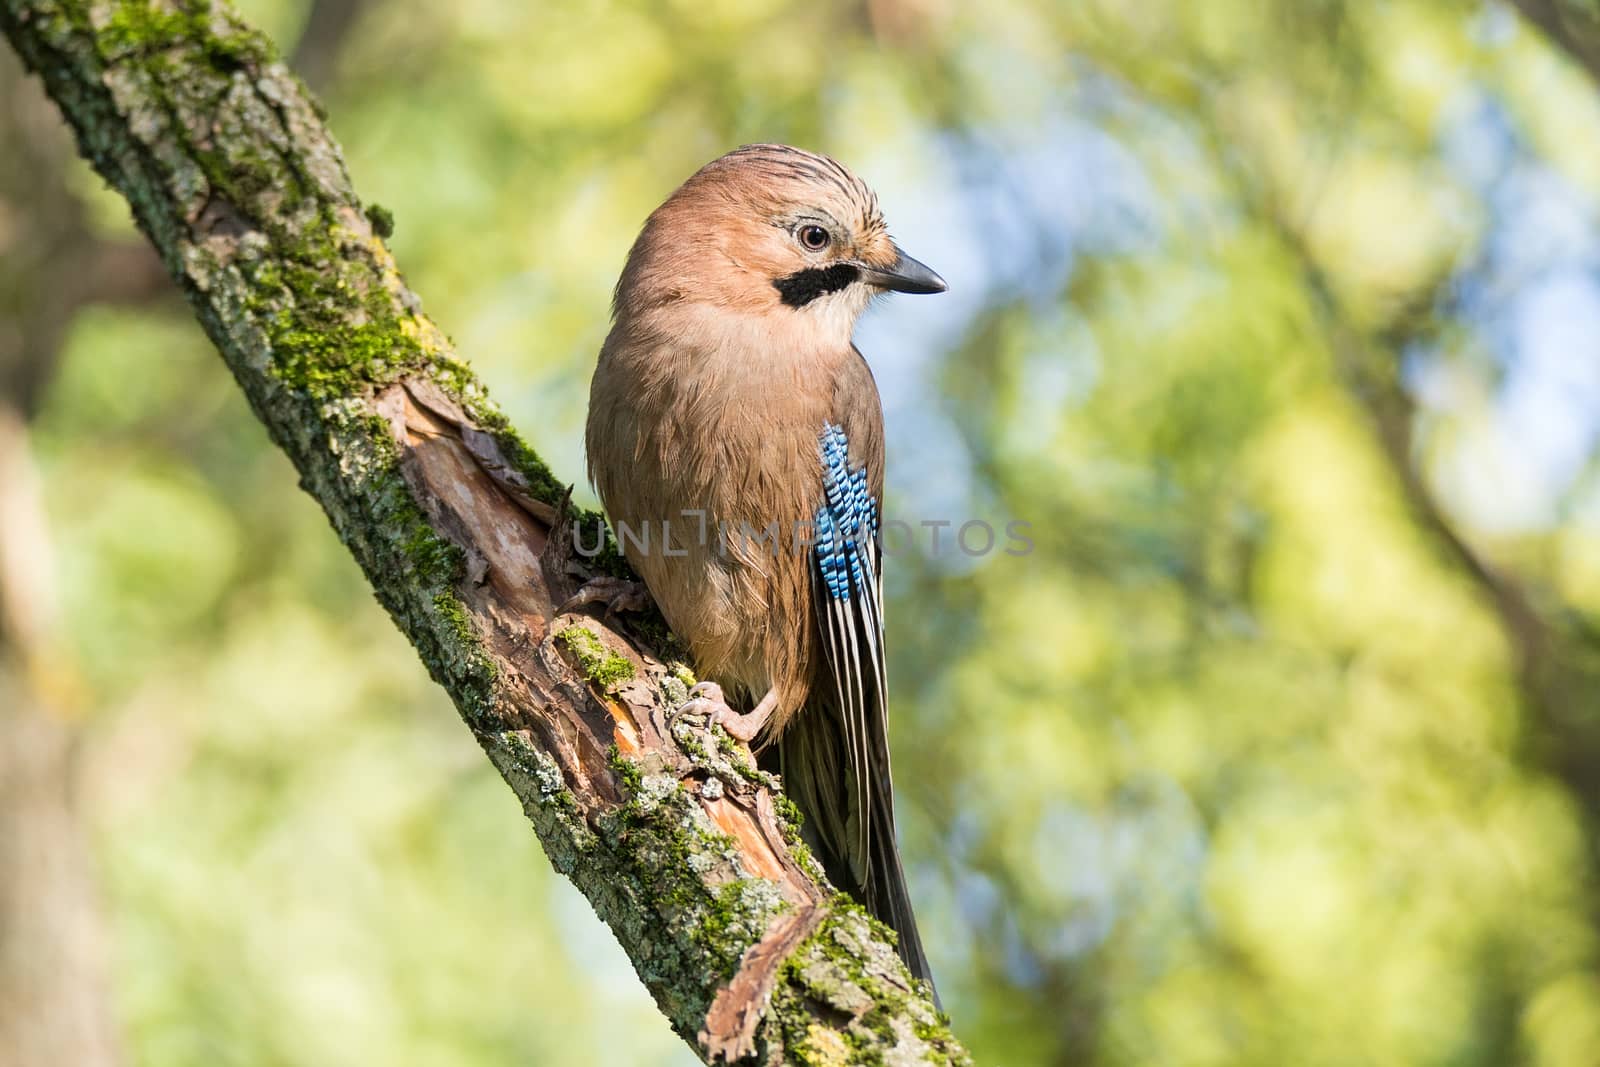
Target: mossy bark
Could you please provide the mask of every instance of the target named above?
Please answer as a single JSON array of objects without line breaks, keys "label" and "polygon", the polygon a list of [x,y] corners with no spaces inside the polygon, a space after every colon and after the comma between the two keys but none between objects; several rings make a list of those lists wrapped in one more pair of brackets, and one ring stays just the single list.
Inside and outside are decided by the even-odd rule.
[{"label": "mossy bark", "polygon": [[830,889],[800,844],[775,781],[756,771],[724,735],[667,718],[684,685],[651,640],[594,619],[557,613],[570,588],[569,526],[597,520],[569,514],[560,483],[516,435],[402,281],[383,242],[386,214],[361,207],[316,105],[263,39],[221,3],[0,0],[0,27],[61,108],[86,158],[126,200],[275,441],[287,453],[390,612],[521,802],[555,867],[572,878],[611,927],[674,1028],[705,1057],[756,1063],[966,1062],[967,1056],[894,954],[887,931]]}]

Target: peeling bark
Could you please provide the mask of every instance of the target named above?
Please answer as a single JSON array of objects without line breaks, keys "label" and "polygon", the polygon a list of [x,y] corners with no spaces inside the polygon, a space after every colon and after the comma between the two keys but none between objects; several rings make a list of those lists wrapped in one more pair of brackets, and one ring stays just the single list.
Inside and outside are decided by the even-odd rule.
[{"label": "peeling bark", "polygon": [[0,0],[0,27],[64,112],[85,156],[124,197],[277,444],[288,454],[389,611],[519,799],[557,869],[571,877],[611,927],[670,1023],[701,1055],[754,1063],[966,1063],[969,1059],[892,949],[889,932],[831,889],[801,844],[776,783],[721,732],[669,719],[684,690],[659,626],[624,626],[557,609],[587,566],[571,552],[571,529],[600,521],[572,511],[560,484],[513,431],[406,286],[358,200],[316,106],[263,39],[221,4]]}]

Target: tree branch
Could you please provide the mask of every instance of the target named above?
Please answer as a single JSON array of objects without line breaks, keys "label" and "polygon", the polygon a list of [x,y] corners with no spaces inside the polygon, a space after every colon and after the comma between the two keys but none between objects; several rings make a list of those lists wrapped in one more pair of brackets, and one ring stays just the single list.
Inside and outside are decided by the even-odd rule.
[{"label": "tree branch", "polygon": [[339,152],[311,100],[264,40],[222,4],[0,0],[0,26],[75,129],[81,151],[125,198],[277,444],[285,450],[390,612],[521,802],[555,867],[571,877],[611,927],[671,1024],[703,1057],[755,1062],[967,1062],[967,1056],[897,959],[886,930],[830,888],[799,842],[776,784],[721,734],[667,721],[684,690],[651,641],[603,622],[557,611],[579,566],[570,549],[574,527],[597,533],[599,517],[572,513],[558,482],[513,431],[410,292],[352,190]]},{"label": "tree branch", "polygon": [[1600,4],[1593,0],[1511,0],[1513,6],[1530,22],[1543,32],[1552,43],[1565,51],[1582,66],[1591,79],[1600,84]]}]

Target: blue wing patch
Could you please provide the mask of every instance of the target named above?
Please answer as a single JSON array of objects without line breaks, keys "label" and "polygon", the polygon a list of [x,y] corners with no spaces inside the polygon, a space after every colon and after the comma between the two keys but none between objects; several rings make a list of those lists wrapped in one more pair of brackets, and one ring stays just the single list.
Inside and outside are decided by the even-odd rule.
[{"label": "blue wing patch", "polygon": [[[869,547],[875,557],[879,527],[878,506],[868,487],[866,467],[850,470],[848,438],[841,427],[826,422],[820,438],[819,448],[823,470],[824,501],[815,514],[815,553],[829,595],[835,599],[848,598],[866,589],[869,579]],[[872,573],[869,580],[875,587],[877,575]]]}]

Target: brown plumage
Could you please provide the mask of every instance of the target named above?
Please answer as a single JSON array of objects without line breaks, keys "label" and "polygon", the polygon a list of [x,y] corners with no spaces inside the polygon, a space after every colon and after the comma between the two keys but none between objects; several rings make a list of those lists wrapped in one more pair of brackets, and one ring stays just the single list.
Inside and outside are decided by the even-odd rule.
[{"label": "brown plumage", "polygon": [[[621,538],[623,550],[675,631],[687,641],[698,673],[756,708],[722,720],[779,768],[787,790],[806,816],[805,834],[833,879],[899,932],[902,955],[916,973],[930,980],[895,848],[884,701],[878,553],[865,526],[855,549],[811,550],[817,524],[875,515],[883,497],[884,443],[881,406],[869,367],[850,341],[855,321],[870,300],[884,290],[941,292],[944,283],[892,243],[872,191],[837,162],[784,145],[744,146],[702,168],[651,215],[628,258],[616,291],[613,323],[593,380],[586,442],[590,475]],[[823,459],[832,454],[839,472],[865,471],[866,511],[827,496]],[[824,576],[830,563],[856,576],[831,593]],[[827,453],[822,435],[829,426],[842,430],[844,442]]]}]

